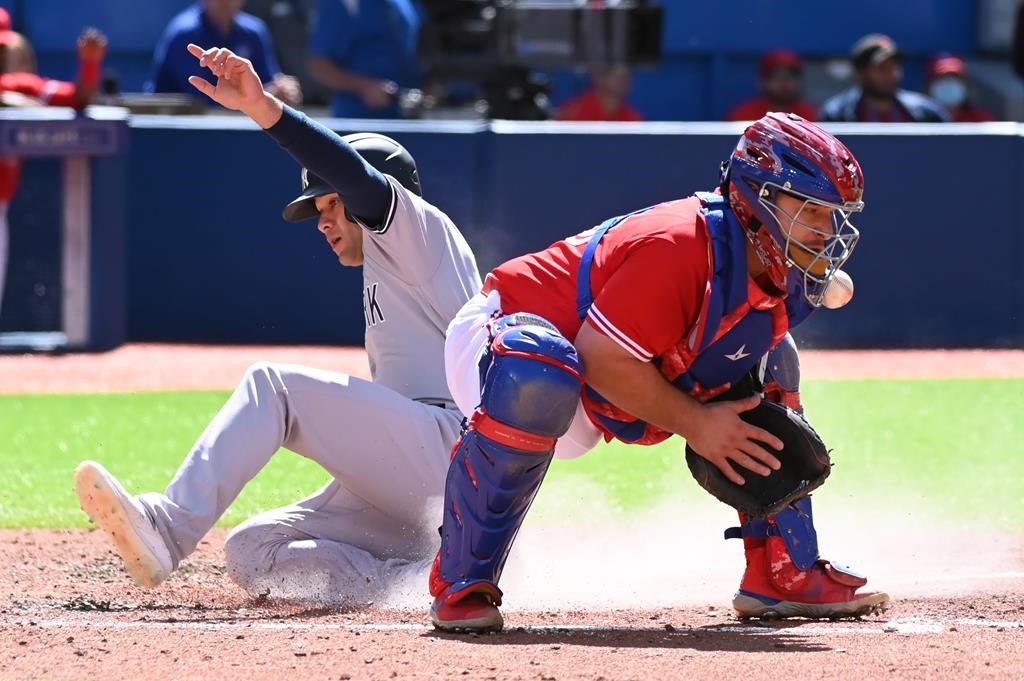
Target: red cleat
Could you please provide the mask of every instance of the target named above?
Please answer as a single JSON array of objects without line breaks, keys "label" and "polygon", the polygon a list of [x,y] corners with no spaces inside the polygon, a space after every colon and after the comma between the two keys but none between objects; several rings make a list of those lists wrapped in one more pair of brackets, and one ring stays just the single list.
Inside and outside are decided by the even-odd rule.
[{"label": "red cleat", "polygon": [[437,630],[460,633],[486,633],[500,631],[503,627],[503,618],[497,606],[500,602],[501,592],[495,585],[485,582],[479,582],[456,592],[448,592],[436,597],[431,609],[431,620]]},{"label": "red cleat", "polygon": [[484,581],[474,582],[455,590],[452,589],[453,585],[443,580],[439,575],[440,554],[438,554],[433,564],[430,576],[430,591],[435,600],[431,608],[431,620],[437,630],[458,633],[487,633],[500,631],[503,627],[503,618],[498,608],[501,603],[502,592],[495,584]]},{"label": "red cleat", "polygon": [[747,565],[739,590],[733,600],[733,606],[740,619],[783,619],[787,618],[832,619],[854,618],[885,610],[890,596],[881,592],[856,592],[867,583],[866,578],[820,558],[807,570],[801,570],[794,564],[781,539],[771,536],[766,539],[744,538]]}]

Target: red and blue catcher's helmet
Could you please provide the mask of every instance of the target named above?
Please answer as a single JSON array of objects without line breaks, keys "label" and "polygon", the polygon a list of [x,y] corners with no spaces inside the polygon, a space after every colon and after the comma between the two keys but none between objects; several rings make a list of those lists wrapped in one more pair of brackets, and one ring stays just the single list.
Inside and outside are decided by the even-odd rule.
[{"label": "red and blue catcher's helmet", "polygon": [[[743,227],[773,283],[781,291],[792,291],[796,283],[811,306],[820,307],[829,282],[849,257],[859,238],[859,233],[850,222],[850,216],[863,210],[863,175],[857,160],[839,140],[818,126],[796,115],[771,112],[747,128],[723,170],[723,190],[727,195],[730,207]],[[796,198],[803,203],[786,202],[796,208],[787,213],[778,204],[780,193]]]}]

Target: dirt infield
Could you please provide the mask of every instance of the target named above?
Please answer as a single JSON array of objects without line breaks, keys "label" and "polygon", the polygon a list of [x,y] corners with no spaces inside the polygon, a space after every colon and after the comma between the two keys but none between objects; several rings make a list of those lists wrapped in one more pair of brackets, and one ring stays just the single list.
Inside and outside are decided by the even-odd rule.
[{"label": "dirt infield", "polygon": [[[245,679],[508,679],[616,681],[622,679],[1021,679],[1024,666],[1024,535],[957,535],[924,537],[911,528],[876,548],[880,556],[909,566],[887,613],[861,621],[747,624],[736,621],[728,607],[734,562],[712,590],[696,587],[682,601],[667,591],[663,607],[573,610],[507,609],[505,633],[479,637],[440,636],[426,625],[427,600],[407,609],[370,608],[347,612],[298,604],[266,603],[249,598],[223,575],[223,530],[214,530],[166,584],[150,592],[131,587],[105,537],[94,531],[0,530],[0,679]],[[205,348],[147,345],[94,355],[0,357],[0,393],[75,392],[232,388],[248,364],[261,360],[295,362],[367,376],[366,357],[361,351],[331,348]],[[1024,352],[957,351],[930,353],[803,353],[804,373],[813,379],[859,378],[1024,377]],[[613,593],[628,584],[631,575],[625,572],[599,586]],[[955,561],[928,560],[927,546],[934,555],[961,556]]]},{"label": "dirt infield", "polygon": [[558,679],[724,679],[728,678],[859,679],[1019,679],[1024,657],[1024,574],[991,584],[989,589],[970,596],[898,599],[888,613],[862,622],[753,625],[737,623],[724,607],[728,594],[709,594],[707,605],[649,610],[507,612],[507,633],[478,637],[437,635],[424,624],[426,606],[412,611],[373,608],[350,612],[254,602],[223,578],[220,546],[224,532],[217,529],[165,586],[147,593],[130,587],[115,556],[96,531],[5,531],[0,534],[0,562],[6,566],[0,582],[0,678],[245,679]]},{"label": "dirt infield", "polygon": [[0,393],[61,393],[177,390],[232,389],[250,364],[262,361],[301,364],[370,378],[366,352],[361,348],[253,346],[216,346],[145,344],[125,345],[111,352],[56,355],[0,355]]},{"label": "dirt infield", "polygon": [[[171,345],[135,344],[106,353],[55,355],[0,355],[0,393],[59,393],[234,388],[247,366],[259,361],[298,363],[368,378],[369,372],[365,352],[359,348]],[[908,378],[1024,378],[1024,350],[987,351],[973,350],[899,351],[807,351],[800,353],[804,376],[809,379]]]},{"label": "dirt infield", "polygon": [[249,599],[223,576],[221,548],[223,530],[212,533],[186,565],[158,590],[146,592],[130,587],[116,559],[97,532],[0,531],[0,560],[6,567],[0,582],[0,678],[245,679],[552,679],[767,679],[1020,679],[1024,656],[1024,573],[1005,575],[974,595],[898,599],[887,614],[857,622],[741,624],[726,609],[728,594],[708,594],[704,606],[604,612],[507,612],[507,632],[483,637],[440,636],[425,625],[425,607],[411,611],[370,608],[354,612],[259,603]]}]

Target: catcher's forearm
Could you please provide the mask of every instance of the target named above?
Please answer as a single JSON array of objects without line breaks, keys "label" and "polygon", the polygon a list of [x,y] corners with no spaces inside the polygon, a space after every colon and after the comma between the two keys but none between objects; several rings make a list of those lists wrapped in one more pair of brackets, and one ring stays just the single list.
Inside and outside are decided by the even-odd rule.
[{"label": "catcher's forearm", "polygon": [[666,431],[688,437],[700,420],[703,406],[668,382],[654,364],[637,360],[606,336],[584,323],[576,339],[576,347],[583,361],[587,383],[613,404],[631,415]]}]

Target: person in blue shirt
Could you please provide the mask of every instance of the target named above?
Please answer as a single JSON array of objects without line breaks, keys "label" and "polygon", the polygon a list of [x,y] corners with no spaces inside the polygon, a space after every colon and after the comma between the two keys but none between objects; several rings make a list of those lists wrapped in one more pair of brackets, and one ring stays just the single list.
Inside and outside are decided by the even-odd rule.
[{"label": "person in blue shirt", "polygon": [[203,72],[185,48],[189,43],[210,44],[223,44],[251,61],[268,91],[292,106],[300,105],[302,97],[298,82],[294,77],[282,74],[276,60],[271,37],[265,24],[259,19],[241,11],[245,0],[201,0],[186,9],[171,20],[155,50],[152,75],[145,85],[146,92],[195,94],[188,80],[189,76],[199,75]]},{"label": "person in blue shirt", "polygon": [[[412,0],[319,0],[310,49],[309,70],[312,77],[334,93],[331,102],[332,114],[337,117],[360,118],[392,118],[400,116],[397,97],[400,89],[416,87],[420,84],[420,70],[417,62],[416,47],[421,20]],[[217,44],[215,40],[196,43]]]},{"label": "person in blue shirt", "polygon": [[925,95],[902,88],[903,72],[902,64],[903,54],[891,37],[881,34],[870,34],[860,38],[851,51],[851,60],[856,81],[854,86],[832,97],[823,104],[819,112],[819,120],[826,122],[949,122],[949,116],[942,106]]}]

